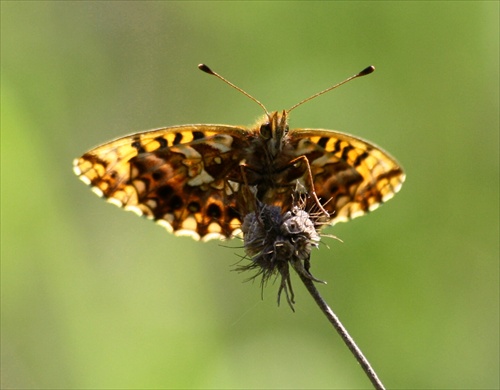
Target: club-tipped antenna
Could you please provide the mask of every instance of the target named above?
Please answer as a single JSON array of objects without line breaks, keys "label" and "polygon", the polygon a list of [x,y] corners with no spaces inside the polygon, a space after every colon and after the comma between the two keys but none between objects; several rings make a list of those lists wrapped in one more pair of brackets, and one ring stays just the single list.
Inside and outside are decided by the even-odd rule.
[{"label": "club-tipped antenna", "polygon": [[308,101],[309,101],[334,89],[356,78],[361,77],[367,75],[371,73],[375,70],[375,66],[369,66],[360,72],[335,85],[330,87],[311,96],[301,101],[290,108],[287,112],[288,113],[294,109]]},{"label": "club-tipped antenna", "polygon": [[217,73],[215,72],[206,65],[204,64],[200,64],[199,63],[198,68],[204,72],[214,76],[218,78],[230,86],[246,96],[256,103],[263,109],[267,116],[269,116],[269,114],[267,110],[263,104],[258,100],[245,91],[239,87],[235,85]]}]

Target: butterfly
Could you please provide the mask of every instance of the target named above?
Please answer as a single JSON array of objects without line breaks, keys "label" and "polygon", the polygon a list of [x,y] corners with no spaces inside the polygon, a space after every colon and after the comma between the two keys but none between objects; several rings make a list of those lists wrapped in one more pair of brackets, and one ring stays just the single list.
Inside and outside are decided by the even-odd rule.
[{"label": "butterfly", "polygon": [[241,232],[241,226],[248,209],[248,201],[242,188],[251,188],[257,200],[267,205],[279,207],[284,213],[293,209],[293,194],[298,185],[315,198],[330,225],[366,214],[391,198],[400,190],[406,175],[396,160],[376,145],[357,137],[336,131],[320,129],[290,129],[288,123],[289,112],[299,105],[352,79],[371,73],[375,68],[370,67],[340,83],[298,103],[290,109],[268,113],[264,106],[257,100],[202,64],[200,69],[221,79],[259,104],[267,114],[252,127],[211,124],[193,124],[169,127],[133,134],[109,142],[90,150],[74,161],[73,171],[85,183],[91,186],[94,192],[111,203],[152,220],[177,235],[185,235],[205,241],[218,238],[229,238]]}]

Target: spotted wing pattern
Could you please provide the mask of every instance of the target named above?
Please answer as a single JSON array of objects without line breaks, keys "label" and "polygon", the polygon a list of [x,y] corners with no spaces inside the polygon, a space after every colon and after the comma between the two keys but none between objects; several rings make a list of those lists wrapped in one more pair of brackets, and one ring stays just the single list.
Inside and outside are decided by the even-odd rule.
[{"label": "spotted wing pattern", "polygon": [[248,130],[238,127],[219,125],[186,125],[155,130],[124,137],[95,148],[74,161],[74,170],[81,180],[92,187],[94,192],[112,203],[153,220],[178,235],[188,235],[196,239],[228,238],[240,228],[241,220],[238,211],[239,183],[228,179],[231,172],[240,172],[241,152],[248,149]]},{"label": "spotted wing pattern", "polygon": [[[346,221],[365,214],[375,209],[395,195],[400,189],[405,178],[404,172],[395,159],[376,145],[350,135],[330,130],[306,129],[297,129],[289,131],[289,142],[296,156],[305,156],[309,163],[315,191],[322,205],[330,215],[330,226],[340,221]],[[307,177],[301,177],[307,188]]]},{"label": "spotted wing pattern", "polygon": [[406,176],[396,161],[380,148],[359,138],[331,130],[307,129],[292,129],[279,140],[279,151],[274,155],[270,152],[268,141],[257,129],[222,125],[186,125],[144,132],[124,137],[95,148],[74,161],[74,172],[86,183],[92,186],[94,192],[116,205],[151,219],[178,235],[188,235],[196,239],[230,238],[237,233],[249,208],[247,191],[240,191],[240,187],[247,185],[255,190],[256,198],[263,203],[280,207],[284,212],[292,210],[297,183],[308,194],[315,191],[319,201],[330,215],[328,224],[344,221],[366,214],[391,198],[400,188]]}]

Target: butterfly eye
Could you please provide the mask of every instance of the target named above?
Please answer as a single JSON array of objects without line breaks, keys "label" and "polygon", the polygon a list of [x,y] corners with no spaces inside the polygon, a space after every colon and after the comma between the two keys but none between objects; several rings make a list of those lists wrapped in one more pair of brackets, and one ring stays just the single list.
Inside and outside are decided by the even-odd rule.
[{"label": "butterfly eye", "polygon": [[270,122],[264,122],[260,127],[260,134],[263,139],[270,139],[272,136],[272,126]]}]

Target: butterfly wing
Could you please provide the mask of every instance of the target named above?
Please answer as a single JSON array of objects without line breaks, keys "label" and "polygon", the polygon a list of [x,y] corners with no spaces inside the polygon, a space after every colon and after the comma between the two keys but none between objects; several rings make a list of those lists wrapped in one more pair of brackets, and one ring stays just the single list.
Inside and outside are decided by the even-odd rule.
[{"label": "butterfly wing", "polygon": [[[290,130],[288,136],[296,157],[305,156],[308,160],[315,190],[317,195],[324,207],[330,214],[330,224],[348,220],[365,214],[375,209],[395,195],[400,189],[405,178],[405,174],[397,161],[386,152],[377,146],[365,140],[343,133],[330,130],[304,129]],[[304,177],[302,181],[309,184],[308,178]]]},{"label": "butterfly wing", "polygon": [[239,193],[239,184],[226,178],[239,171],[239,165],[242,158],[239,152],[248,148],[248,128],[220,125],[185,125],[154,130],[123,137],[92,149],[74,161],[74,172],[100,196],[112,203],[155,221],[177,235],[188,235],[196,239],[228,238],[241,226],[241,217],[237,210]]}]

